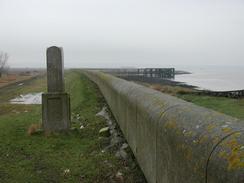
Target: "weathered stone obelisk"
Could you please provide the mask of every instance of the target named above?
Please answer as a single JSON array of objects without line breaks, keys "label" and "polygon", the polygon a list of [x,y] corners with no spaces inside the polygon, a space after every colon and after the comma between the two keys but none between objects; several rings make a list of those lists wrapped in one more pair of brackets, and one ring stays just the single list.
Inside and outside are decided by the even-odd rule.
[{"label": "weathered stone obelisk", "polygon": [[44,131],[48,133],[60,131],[67,131],[70,127],[70,98],[68,93],[65,93],[64,80],[63,56],[63,49],[58,47],[53,46],[48,48],[47,51],[47,86],[48,92],[42,94],[42,120]]}]

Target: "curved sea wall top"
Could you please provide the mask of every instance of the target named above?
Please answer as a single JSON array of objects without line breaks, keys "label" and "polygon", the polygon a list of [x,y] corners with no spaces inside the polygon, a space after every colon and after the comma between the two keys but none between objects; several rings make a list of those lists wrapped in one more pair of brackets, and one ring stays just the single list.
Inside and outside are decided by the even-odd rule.
[{"label": "curved sea wall top", "polygon": [[182,100],[134,83],[126,81],[110,75],[97,71],[83,71],[87,76],[98,85],[118,123],[149,183],[244,183],[244,122],[237,119],[206,108],[200,107]]}]

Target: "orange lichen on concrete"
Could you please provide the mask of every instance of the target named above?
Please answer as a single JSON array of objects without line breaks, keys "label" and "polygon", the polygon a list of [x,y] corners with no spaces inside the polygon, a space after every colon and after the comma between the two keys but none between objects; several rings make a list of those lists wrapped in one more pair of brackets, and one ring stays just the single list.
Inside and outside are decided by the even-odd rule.
[{"label": "orange lichen on concrete", "polygon": [[220,140],[220,137],[216,136],[215,138],[214,136],[213,143],[213,144],[217,144]]},{"label": "orange lichen on concrete", "polygon": [[171,129],[175,129],[177,126],[176,122],[174,121],[170,121],[166,123],[165,126],[166,128]]},{"label": "orange lichen on concrete", "polygon": [[222,158],[226,160],[228,164],[228,165],[227,169],[230,170],[228,171],[243,168],[244,168],[244,146],[243,146],[237,141],[237,137],[241,134],[239,133],[237,133],[233,135],[230,140],[226,141],[224,141],[221,145],[224,150],[223,150],[218,154],[219,158]]},{"label": "orange lichen on concrete", "polygon": [[232,131],[232,129],[227,127],[223,128],[222,127],[222,131],[225,133],[231,133]]},{"label": "orange lichen on concrete", "polygon": [[209,136],[205,134],[206,135],[202,135],[199,139],[199,144],[201,144],[207,141],[209,137]]},{"label": "orange lichen on concrete", "polygon": [[184,136],[189,137],[193,135],[193,132],[192,131],[188,131],[184,133]]},{"label": "orange lichen on concrete", "polygon": [[189,148],[186,148],[186,152],[185,156],[187,160],[192,160],[192,152],[191,148],[187,147]]},{"label": "orange lichen on concrete", "polygon": [[209,124],[207,127],[207,131],[209,132],[213,130],[216,126],[215,124]]}]

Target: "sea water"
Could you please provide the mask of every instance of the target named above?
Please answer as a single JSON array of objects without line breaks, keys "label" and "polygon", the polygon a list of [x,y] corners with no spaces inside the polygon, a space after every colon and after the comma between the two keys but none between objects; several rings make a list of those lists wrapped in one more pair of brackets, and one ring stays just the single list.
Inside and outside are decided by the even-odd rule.
[{"label": "sea water", "polygon": [[176,81],[178,81],[186,83],[186,84],[195,86],[202,90],[223,91],[244,90],[244,66],[179,66],[175,66],[176,70],[182,70],[190,72],[191,74],[176,75],[175,80]]}]

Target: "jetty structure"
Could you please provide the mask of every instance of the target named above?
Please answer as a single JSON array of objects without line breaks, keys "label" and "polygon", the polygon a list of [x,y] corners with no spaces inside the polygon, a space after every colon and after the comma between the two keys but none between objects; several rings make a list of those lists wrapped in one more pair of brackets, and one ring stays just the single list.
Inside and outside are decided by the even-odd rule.
[{"label": "jetty structure", "polygon": [[173,79],[175,76],[175,68],[115,68],[102,68],[98,69],[94,69],[99,71],[114,75],[115,76],[121,77],[126,76],[132,76],[152,78],[158,78],[169,79]]}]

